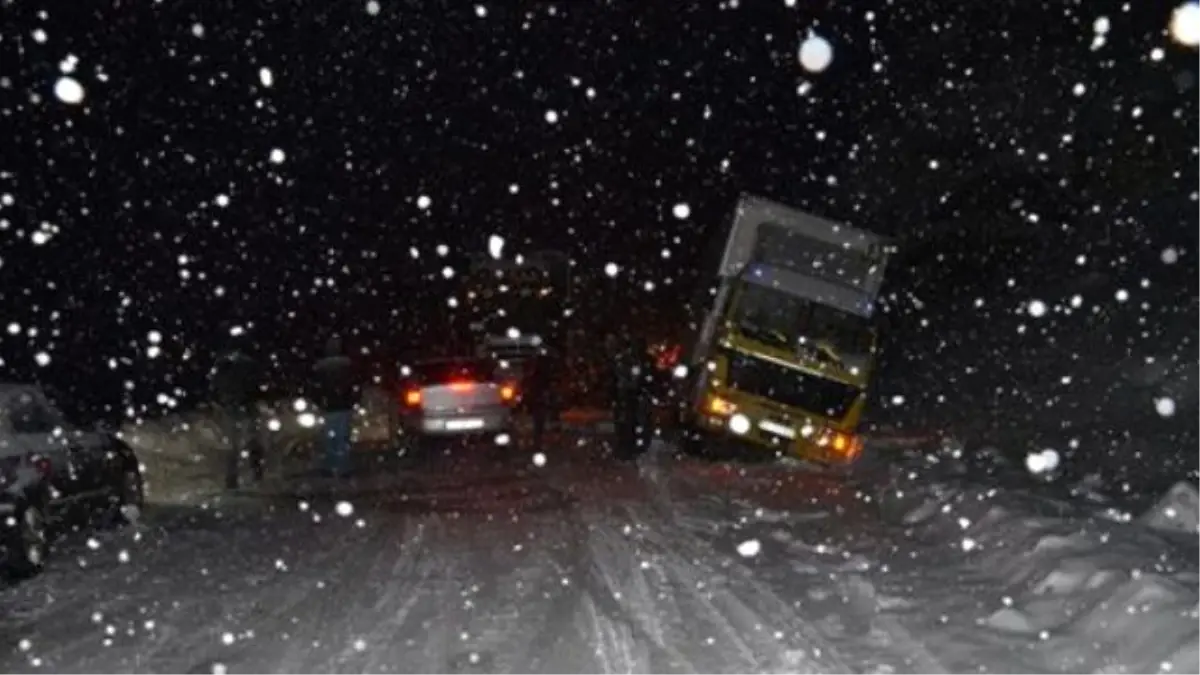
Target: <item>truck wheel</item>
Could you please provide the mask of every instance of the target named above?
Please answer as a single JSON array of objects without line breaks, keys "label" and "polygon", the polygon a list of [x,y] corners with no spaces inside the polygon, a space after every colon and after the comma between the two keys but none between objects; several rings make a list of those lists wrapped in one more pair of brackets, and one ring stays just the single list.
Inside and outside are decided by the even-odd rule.
[{"label": "truck wheel", "polygon": [[5,546],[7,550],[5,571],[8,576],[17,579],[24,579],[37,575],[44,569],[49,552],[48,537],[45,514],[41,506],[35,502],[27,501],[20,504],[15,515],[15,525],[6,537]]},{"label": "truck wheel", "polygon": [[688,457],[699,458],[709,458],[711,454],[707,444],[706,439],[703,434],[689,427],[681,427],[678,436],[678,447],[681,454]]}]

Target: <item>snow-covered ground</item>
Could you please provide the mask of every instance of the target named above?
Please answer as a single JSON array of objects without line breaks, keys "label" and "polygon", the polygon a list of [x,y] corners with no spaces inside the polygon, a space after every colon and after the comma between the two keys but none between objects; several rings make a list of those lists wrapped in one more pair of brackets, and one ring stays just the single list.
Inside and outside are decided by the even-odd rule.
[{"label": "snow-covered ground", "polygon": [[737,672],[1198,671],[1196,503],[1190,486],[1143,521],[1125,522],[1029,491],[973,486],[949,458],[933,463],[926,457],[869,463],[857,475],[831,475],[788,464],[725,465],[676,458],[664,444],[634,467],[607,459],[603,437],[570,433],[540,448],[475,447],[431,461],[376,461],[353,483],[275,480],[258,492],[186,506],[163,498],[135,528],[64,538],[44,576],[0,592],[0,630],[8,644],[0,659],[4,671],[265,672],[644,672]]}]

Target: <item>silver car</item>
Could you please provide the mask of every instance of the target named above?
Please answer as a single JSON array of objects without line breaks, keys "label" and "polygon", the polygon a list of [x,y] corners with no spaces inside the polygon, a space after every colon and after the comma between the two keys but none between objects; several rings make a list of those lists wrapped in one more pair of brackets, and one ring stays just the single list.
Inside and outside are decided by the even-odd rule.
[{"label": "silver car", "polygon": [[425,439],[447,439],[460,436],[511,434],[514,423],[514,408],[521,400],[514,374],[500,363],[489,359],[468,357],[427,360],[402,369],[398,420],[401,434],[410,438]]}]

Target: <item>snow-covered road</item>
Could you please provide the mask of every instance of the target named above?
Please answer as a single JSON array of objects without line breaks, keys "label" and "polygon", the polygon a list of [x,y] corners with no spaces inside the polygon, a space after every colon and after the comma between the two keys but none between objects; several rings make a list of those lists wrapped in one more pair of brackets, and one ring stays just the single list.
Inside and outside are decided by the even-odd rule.
[{"label": "snow-covered road", "polygon": [[[0,669],[76,672],[952,672],[984,666],[992,670],[1142,669],[1176,657],[1176,672],[1195,667],[1196,564],[1186,551],[1158,550],[1144,576],[1166,577],[1163,565],[1175,565],[1167,592],[1133,594],[1142,621],[1157,621],[1159,641],[1130,652],[1128,632],[1109,641],[1073,636],[1063,624],[1026,630],[995,613],[1025,609],[1016,587],[1035,583],[957,546],[964,524],[954,537],[935,536],[935,518],[901,520],[883,515],[877,494],[851,481],[774,465],[737,468],[676,459],[663,450],[630,467],[605,458],[601,440],[561,437],[538,463],[528,453],[488,448],[462,460],[398,466],[385,462],[355,485],[291,482],[208,506],[163,506],[149,510],[137,528],[66,537],[46,575],[0,592]],[[1129,580],[1128,564],[1118,559],[1119,572],[1101,569],[1083,582],[1092,595]],[[1063,639],[1071,645],[1079,660],[1063,662]],[[1075,605],[1072,617],[1087,617],[1089,606]]]}]

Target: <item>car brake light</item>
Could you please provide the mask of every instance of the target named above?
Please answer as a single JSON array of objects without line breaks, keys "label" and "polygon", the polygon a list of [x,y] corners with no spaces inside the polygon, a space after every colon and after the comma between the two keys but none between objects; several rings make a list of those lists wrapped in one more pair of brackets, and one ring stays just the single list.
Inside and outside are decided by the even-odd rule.
[{"label": "car brake light", "polygon": [[407,406],[419,406],[422,398],[420,390],[410,390],[405,393],[404,400]]},{"label": "car brake light", "polygon": [[463,392],[471,390],[473,387],[473,383],[465,381],[458,381],[452,382],[449,386],[452,391],[459,392]]},{"label": "car brake light", "polygon": [[510,385],[502,385],[499,391],[501,399],[506,402],[509,402],[515,399],[516,395],[516,391],[514,387]]}]

